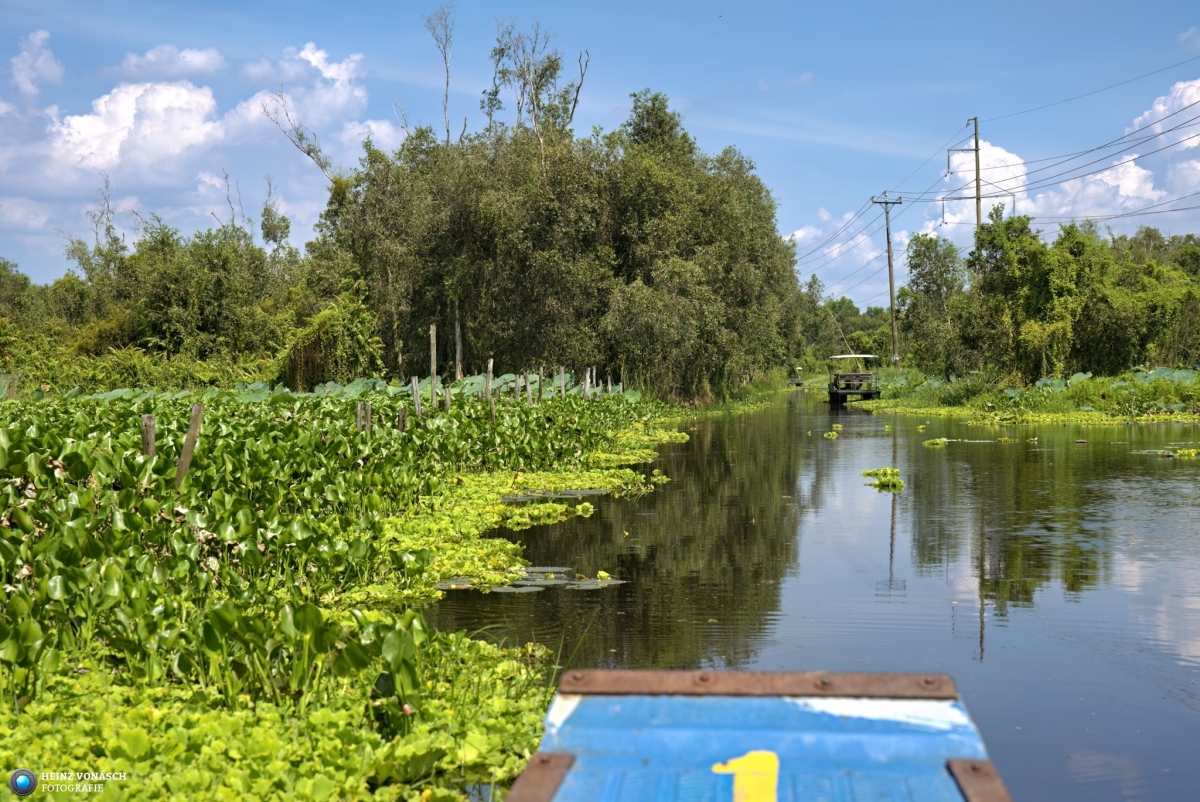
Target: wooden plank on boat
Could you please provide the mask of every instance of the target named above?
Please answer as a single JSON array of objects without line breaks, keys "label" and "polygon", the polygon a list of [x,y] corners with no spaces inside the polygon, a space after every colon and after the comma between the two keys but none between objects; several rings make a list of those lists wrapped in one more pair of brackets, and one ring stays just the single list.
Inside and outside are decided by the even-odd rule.
[{"label": "wooden plank on boat", "polygon": [[1009,802],[1009,796],[950,677],[941,674],[793,673],[693,671],[625,671],[577,670],[566,673],[545,719],[541,747],[507,797],[510,802],[628,802],[658,800],[710,800],[714,802],[839,802],[861,799],[902,802]]}]

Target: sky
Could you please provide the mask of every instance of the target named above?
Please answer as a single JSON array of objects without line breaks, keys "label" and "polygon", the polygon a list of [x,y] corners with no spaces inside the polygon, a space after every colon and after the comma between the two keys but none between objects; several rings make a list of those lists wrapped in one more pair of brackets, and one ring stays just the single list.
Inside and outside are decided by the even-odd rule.
[{"label": "sky", "polygon": [[[897,287],[904,283],[904,246],[914,233],[931,232],[968,248],[975,220],[973,152],[945,150],[974,146],[967,120],[978,116],[985,210],[1000,202],[1051,236],[1069,219],[1092,218],[1118,234],[1151,224],[1169,234],[1199,231],[1200,186],[1200,5],[1181,2],[1116,3],[1105,0],[1016,0],[1002,5],[937,2],[778,3],[718,2],[510,3],[456,2],[449,105],[454,131],[481,128],[480,95],[491,79],[489,53],[499,20],[551,30],[568,67],[585,48],[591,59],[574,124],[578,133],[616,128],[629,116],[630,94],[646,87],[666,94],[703,151],[714,153],[732,145],[752,160],[776,201],[779,233],[796,241],[801,281],[816,274],[831,296],[847,295],[861,306],[888,304],[887,265],[881,208],[870,201],[890,191]],[[411,123],[442,127],[443,63],[422,21],[437,2],[203,2],[0,0],[0,253],[38,283],[51,282],[71,268],[64,252],[68,237],[92,238],[91,218],[106,180],[126,241],[136,239],[138,219],[154,214],[186,233],[228,221],[234,213],[258,220],[270,178],[297,245],[309,238],[327,197],[325,177],[262,113],[278,91],[342,169],[356,165],[364,137],[389,150],[404,140],[397,104]]]}]

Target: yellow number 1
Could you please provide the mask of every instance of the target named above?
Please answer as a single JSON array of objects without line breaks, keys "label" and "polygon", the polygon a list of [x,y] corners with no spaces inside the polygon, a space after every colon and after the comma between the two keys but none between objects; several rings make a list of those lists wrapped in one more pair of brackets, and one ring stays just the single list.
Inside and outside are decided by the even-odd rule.
[{"label": "yellow number 1", "polygon": [[777,802],[777,788],[779,768],[779,758],[773,751],[755,750],[723,763],[717,763],[712,766],[712,771],[717,774],[732,774],[734,778],[733,791],[734,802]]}]

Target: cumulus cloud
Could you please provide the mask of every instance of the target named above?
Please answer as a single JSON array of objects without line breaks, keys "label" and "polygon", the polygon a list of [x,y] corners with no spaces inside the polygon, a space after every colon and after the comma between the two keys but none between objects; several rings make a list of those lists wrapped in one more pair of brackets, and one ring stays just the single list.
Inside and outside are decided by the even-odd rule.
[{"label": "cumulus cloud", "polygon": [[30,231],[36,231],[44,229],[50,217],[49,211],[44,204],[21,197],[0,197],[0,228]]},{"label": "cumulus cloud", "polygon": [[1200,26],[1193,26],[1183,32],[1178,36],[1178,40],[1185,45],[1195,49],[1200,49]]},{"label": "cumulus cloud", "polygon": [[15,107],[11,104],[6,102],[0,97],[0,117],[6,116],[6,115],[15,112]]},{"label": "cumulus cloud", "polygon": [[13,77],[12,82],[23,95],[36,96],[39,92],[38,82],[43,81],[60,85],[64,71],[63,65],[55,58],[51,50],[46,46],[50,38],[49,31],[37,30],[20,40],[20,53],[11,59]]},{"label": "cumulus cloud", "polygon": [[92,114],[67,116],[52,127],[50,147],[55,164],[67,169],[110,170],[122,164],[159,170],[170,168],[174,159],[189,149],[219,141],[225,135],[220,120],[214,118],[217,108],[211,89],[183,81],[171,83],[139,83],[123,84],[92,102]]},{"label": "cumulus cloud", "polygon": [[794,231],[785,238],[802,245],[813,240],[821,233],[821,229],[815,226],[807,225]]},{"label": "cumulus cloud", "polygon": [[404,131],[392,122],[387,120],[368,120],[361,122],[346,122],[337,138],[344,148],[352,152],[357,152],[365,139],[370,138],[376,148],[386,151],[393,151],[401,145],[405,137]]},{"label": "cumulus cloud", "polygon": [[226,60],[216,48],[194,49],[185,48],[181,50],[173,44],[163,44],[150,49],[143,56],[128,52],[117,69],[123,74],[135,77],[149,76],[174,78],[194,75],[215,73],[226,67]]}]

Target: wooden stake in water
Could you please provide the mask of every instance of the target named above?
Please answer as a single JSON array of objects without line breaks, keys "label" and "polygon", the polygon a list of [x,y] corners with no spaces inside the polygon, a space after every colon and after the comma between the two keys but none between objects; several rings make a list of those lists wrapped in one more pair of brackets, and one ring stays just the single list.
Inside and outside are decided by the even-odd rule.
[{"label": "wooden stake in water", "polygon": [[401,406],[397,413],[397,428],[400,433],[405,433],[407,426],[407,408],[402,406]]},{"label": "wooden stake in water", "polygon": [[582,393],[584,400],[590,400],[589,388],[590,380],[590,369],[586,367],[584,377]]},{"label": "wooden stake in water", "polygon": [[565,369],[562,365],[559,369],[560,387],[560,398],[565,401],[566,390]]},{"label": "wooden stake in water", "polygon": [[532,392],[529,379],[529,374],[525,372],[524,376],[524,380],[526,393],[526,404],[532,404]]},{"label": "wooden stake in water", "polygon": [[141,430],[142,450],[145,455],[150,456],[156,456],[155,433],[155,416],[152,414],[144,414],[141,420]]},{"label": "wooden stake in water", "polygon": [[544,368],[539,367],[538,378],[538,388],[537,403],[541,403],[543,396],[544,374]]},{"label": "wooden stake in water", "polygon": [[203,412],[203,405],[198,403],[193,406],[190,420],[179,461],[177,465],[176,489],[179,488],[190,467],[196,445],[201,429],[201,424]]},{"label": "wooden stake in water", "polygon": [[412,379],[412,395],[414,402],[414,414],[419,417],[421,414],[420,402],[419,385],[418,379],[415,375]]}]

